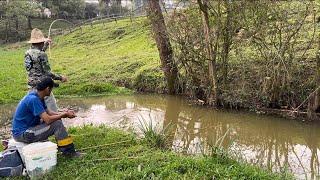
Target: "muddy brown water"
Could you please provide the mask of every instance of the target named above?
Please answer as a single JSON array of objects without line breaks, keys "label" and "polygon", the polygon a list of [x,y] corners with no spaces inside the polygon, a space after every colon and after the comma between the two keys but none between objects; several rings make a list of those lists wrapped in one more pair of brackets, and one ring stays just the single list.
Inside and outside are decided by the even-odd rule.
[{"label": "muddy brown water", "polygon": [[[85,124],[91,124],[96,125],[105,124],[109,126],[120,128],[127,131],[133,131],[138,133],[142,123],[151,123],[159,131],[165,127],[169,126],[172,134],[170,137],[171,146],[174,151],[192,154],[200,154],[210,152],[210,146],[217,145],[223,148],[238,158],[255,165],[277,171],[285,168],[292,172],[297,179],[320,179],[320,163],[319,159],[320,151],[320,123],[314,123],[308,124],[290,120],[244,112],[234,111],[224,111],[190,105],[187,101],[180,97],[171,96],[149,95],[133,95],[131,96],[116,96],[92,98],[59,99],[58,103],[60,107],[69,107],[76,110],[78,116],[74,119],[64,120],[65,126],[81,126]],[[7,136],[10,131],[10,123],[15,105],[2,105],[0,110],[1,136]]]}]

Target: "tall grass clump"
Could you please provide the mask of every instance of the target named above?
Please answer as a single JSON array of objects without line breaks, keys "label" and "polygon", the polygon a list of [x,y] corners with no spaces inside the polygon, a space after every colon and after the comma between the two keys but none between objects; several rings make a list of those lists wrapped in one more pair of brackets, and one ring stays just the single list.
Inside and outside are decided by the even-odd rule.
[{"label": "tall grass clump", "polygon": [[146,143],[149,147],[153,147],[161,149],[168,149],[169,145],[168,137],[170,136],[169,132],[171,125],[170,123],[164,127],[163,128],[159,128],[158,124],[154,125],[153,125],[152,121],[153,123],[152,118],[148,123],[144,118],[140,118],[139,121],[139,125],[138,127],[142,133],[142,134],[144,137],[142,141]]},{"label": "tall grass clump", "polygon": [[230,130],[230,127],[225,133],[212,144],[209,144],[209,154],[202,154],[205,156],[221,160],[222,161],[226,161],[231,160],[231,156],[228,150],[229,149],[224,149],[222,145],[226,137]]}]

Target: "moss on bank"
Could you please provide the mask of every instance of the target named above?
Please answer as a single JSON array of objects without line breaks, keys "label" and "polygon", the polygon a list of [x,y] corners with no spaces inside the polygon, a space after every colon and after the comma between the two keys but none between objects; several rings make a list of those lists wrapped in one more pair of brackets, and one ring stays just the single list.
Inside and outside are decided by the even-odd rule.
[{"label": "moss on bank", "polygon": [[68,131],[74,136],[76,147],[79,149],[105,144],[118,143],[113,145],[84,150],[87,154],[83,157],[79,159],[68,159],[58,156],[58,163],[55,169],[50,173],[46,175],[43,179],[75,179],[79,178],[84,179],[214,179],[290,179],[290,177],[278,174],[274,174],[268,171],[264,170],[226,158],[214,157],[187,156],[174,153],[169,151],[152,148],[142,141],[138,140],[131,134],[125,133],[121,131],[104,127],[98,127],[86,126],[81,128],[72,128]]}]

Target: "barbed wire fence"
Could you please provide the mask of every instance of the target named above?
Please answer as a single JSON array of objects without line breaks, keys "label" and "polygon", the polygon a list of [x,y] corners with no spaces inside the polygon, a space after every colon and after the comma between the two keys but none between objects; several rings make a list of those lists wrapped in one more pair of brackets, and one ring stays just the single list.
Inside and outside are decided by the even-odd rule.
[{"label": "barbed wire fence", "polygon": [[49,30],[50,32],[50,36],[62,35],[66,35],[80,29],[82,32],[82,27],[87,25],[91,25],[92,28],[95,24],[99,24],[103,23],[103,24],[111,22],[116,21],[123,19],[129,18],[132,20],[136,18],[143,17],[147,16],[146,15],[146,12],[145,5],[143,5],[129,11],[120,11],[120,13],[115,14],[111,14],[97,17],[89,19],[76,23],[68,22],[72,25],[67,28],[61,28],[53,29],[53,28]]}]

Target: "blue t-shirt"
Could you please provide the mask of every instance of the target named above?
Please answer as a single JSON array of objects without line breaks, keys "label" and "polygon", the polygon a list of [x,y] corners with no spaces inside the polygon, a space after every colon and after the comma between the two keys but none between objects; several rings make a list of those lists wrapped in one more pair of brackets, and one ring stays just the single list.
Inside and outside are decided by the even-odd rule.
[{"label": "blue t-shirt", "polygon": [[28,128],[33,127],[40,124],[40,115],[46,110],[46,106],[44,100],[41,100],[37,93],[38,92],[33,91],[26,95],[20,102],[17,107],[15,114],[13,118],[12,127],[12,133],[15,137],[20,135],[24,133]]}]

